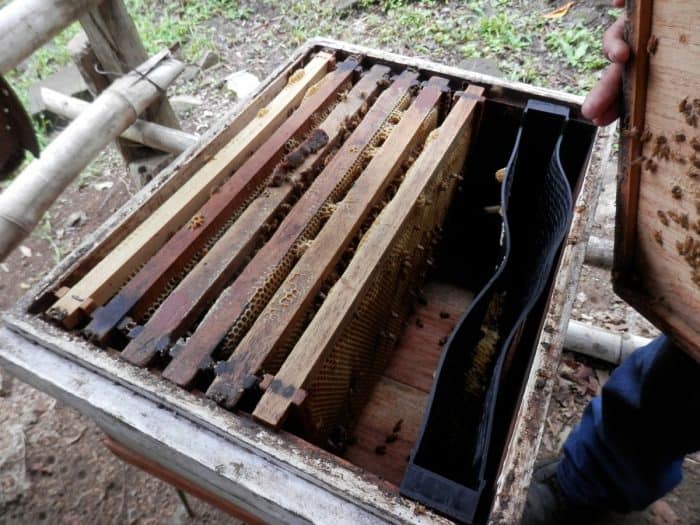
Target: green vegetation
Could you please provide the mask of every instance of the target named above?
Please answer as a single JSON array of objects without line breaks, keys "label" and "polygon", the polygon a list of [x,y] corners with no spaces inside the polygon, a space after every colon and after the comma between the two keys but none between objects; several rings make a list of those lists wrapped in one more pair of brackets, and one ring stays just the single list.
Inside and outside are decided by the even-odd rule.
[{"label": "green vegetation", "polygon": [[[328,36],[403,53],[423,56],[457,66],[463,59],[488,59],[511,79],[582,93],[593,85],[597,73],[605,64],[600,47],[603,28],[614,19],[618,11],[606,9],[599,13],[601,21],[596,25],[582,22],[579,12],[590,15],[591,7],[575,5],[570,12],[558,19],[545,19],[544,14],[553,7],[544,1],[512,2],[505,0],[475,0],[453,1],[423,0],[363,0],[349,10],[336,12],[332,2],[324,0],[281,1],[205,0],[125,0],[149,53],[178,44],[185,61],[195,62],[207,50],[223,45],[233,48],[255,49],[258,56],[267,57],[279,46],[288,51],[315,36]],[[65,44],[80,30],[77,22],[57,36],[53,43],[40,48],[21,70],[10,73],[8,79],[25,103],[28,87],[70,61]],[[240,26],[243,21],[264,28],[252,35]],[[37,118],[35,122],[41,141],[45,142],[45,123]],[[223,56],[228,49],[218,49]]]}]

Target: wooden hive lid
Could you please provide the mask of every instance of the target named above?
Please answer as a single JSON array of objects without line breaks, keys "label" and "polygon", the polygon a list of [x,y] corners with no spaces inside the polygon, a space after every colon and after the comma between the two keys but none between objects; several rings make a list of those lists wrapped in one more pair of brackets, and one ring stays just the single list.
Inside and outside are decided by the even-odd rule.
[{"label": "wooden hive lid", "polygon": [[621,148],[618,181],[619,186],[613,280],[616,292],[696,358],[700,360],[700,3],[690,0],[658,1],[638,0],[628,10],[627,34],[634,53],[624,79],[625,114],[621,123]]}]

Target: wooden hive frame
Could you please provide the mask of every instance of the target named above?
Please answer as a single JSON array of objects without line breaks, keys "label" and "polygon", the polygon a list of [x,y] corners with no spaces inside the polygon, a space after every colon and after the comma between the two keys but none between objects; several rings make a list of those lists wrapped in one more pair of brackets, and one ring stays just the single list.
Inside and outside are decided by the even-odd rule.
[{"label": "wooden hive frame", "polygon": [[[569,105],[579,116],[580,98],[400,56],[327,40],[315,40],[306,44],[256,91],[251,104],[241,106],[220,128],[212,130],[196,150],[187,151],[115,215],[4,316],[7,327],[0,332],[0,362],[16,374],[72,404],[93,417],[110,434],[120,442],[145,451],[160,464],[171,464],[175,470],[269,521],[308,520],[312,521],[438,523],[446,520],[395,494],[382,480],[291,435],[270,432],[211,403],[195,397],[180,388],[133,367],[107,353],[96,352],[92,345],[33,315],[29,309],[50,306],[56,282],[70,288],[123,239],[125,232],[133,229],[234,136],[283,88],[291,71],[307,61],[307,56],[325,47],[348,54],[362,54],[379,64],[415,69],[426,74],[483,86],[487,97],[497,103],[519,106],[532,97]],[[490,519],[491,523],[515,523],[520,515],[552,385],[547,381],[555,372],[585,250],[585,242],[589,230],[600,185],[600,168],[610,151],[612,134],[607,130],[599,135],[593,156],[587,161],[569,239],[563,252],[550,303],[510,439],[511,446],[504,457]],[[207,455],[207,450],[221,450],[230,462]],[[273,480],[286,488],[264,486]],[[168,410],[156,410],[157,403]],[[199,438],[191,443],[195,431]]]},{"label": "wooden hive frame", "polygon": [[626,113],[622,119],[615,257],[613,277],[616,292],[699,360],[700,356],[700,168],[700,54],[698,45],[700,17],[700,6],[692,1],[664,2],[640,0],[629,4],[627,30],[633,57],[627,67],[624,89]]}]

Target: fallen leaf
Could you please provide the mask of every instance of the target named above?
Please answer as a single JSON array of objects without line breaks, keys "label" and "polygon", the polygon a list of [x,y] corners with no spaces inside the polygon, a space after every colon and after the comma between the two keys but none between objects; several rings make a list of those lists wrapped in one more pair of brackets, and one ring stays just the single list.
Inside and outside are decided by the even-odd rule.
[{"label": "fallen leaf", "polygon": [[28,247],[23,245],[19,245],[19,250],[22,256],[27,258],[32,257],[32,250]]},{"label": "fallen leaf", "polygon": [[574,1],[571,1],[558,8],[550,12],[543,15],[544,19],[558,19],[564,17],[569,11],[574,4]]}]

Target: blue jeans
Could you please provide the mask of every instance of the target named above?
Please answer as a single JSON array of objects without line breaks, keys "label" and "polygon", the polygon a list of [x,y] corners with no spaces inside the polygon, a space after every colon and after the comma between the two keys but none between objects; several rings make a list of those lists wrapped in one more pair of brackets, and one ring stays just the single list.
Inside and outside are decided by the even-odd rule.
[{"label": "blue jeans", "polygon": [[589,403],[580,424],[571,434],[564,446],[564,456],[558,467],[557,476],[565,494],[576,503],[622,512],[640,510],[667,493],[682,480],[681,464],[685,455],[700,450],[700,364],[675,346],[670,340],[663,336],[636,351],[612,373],[601,394]]}]

